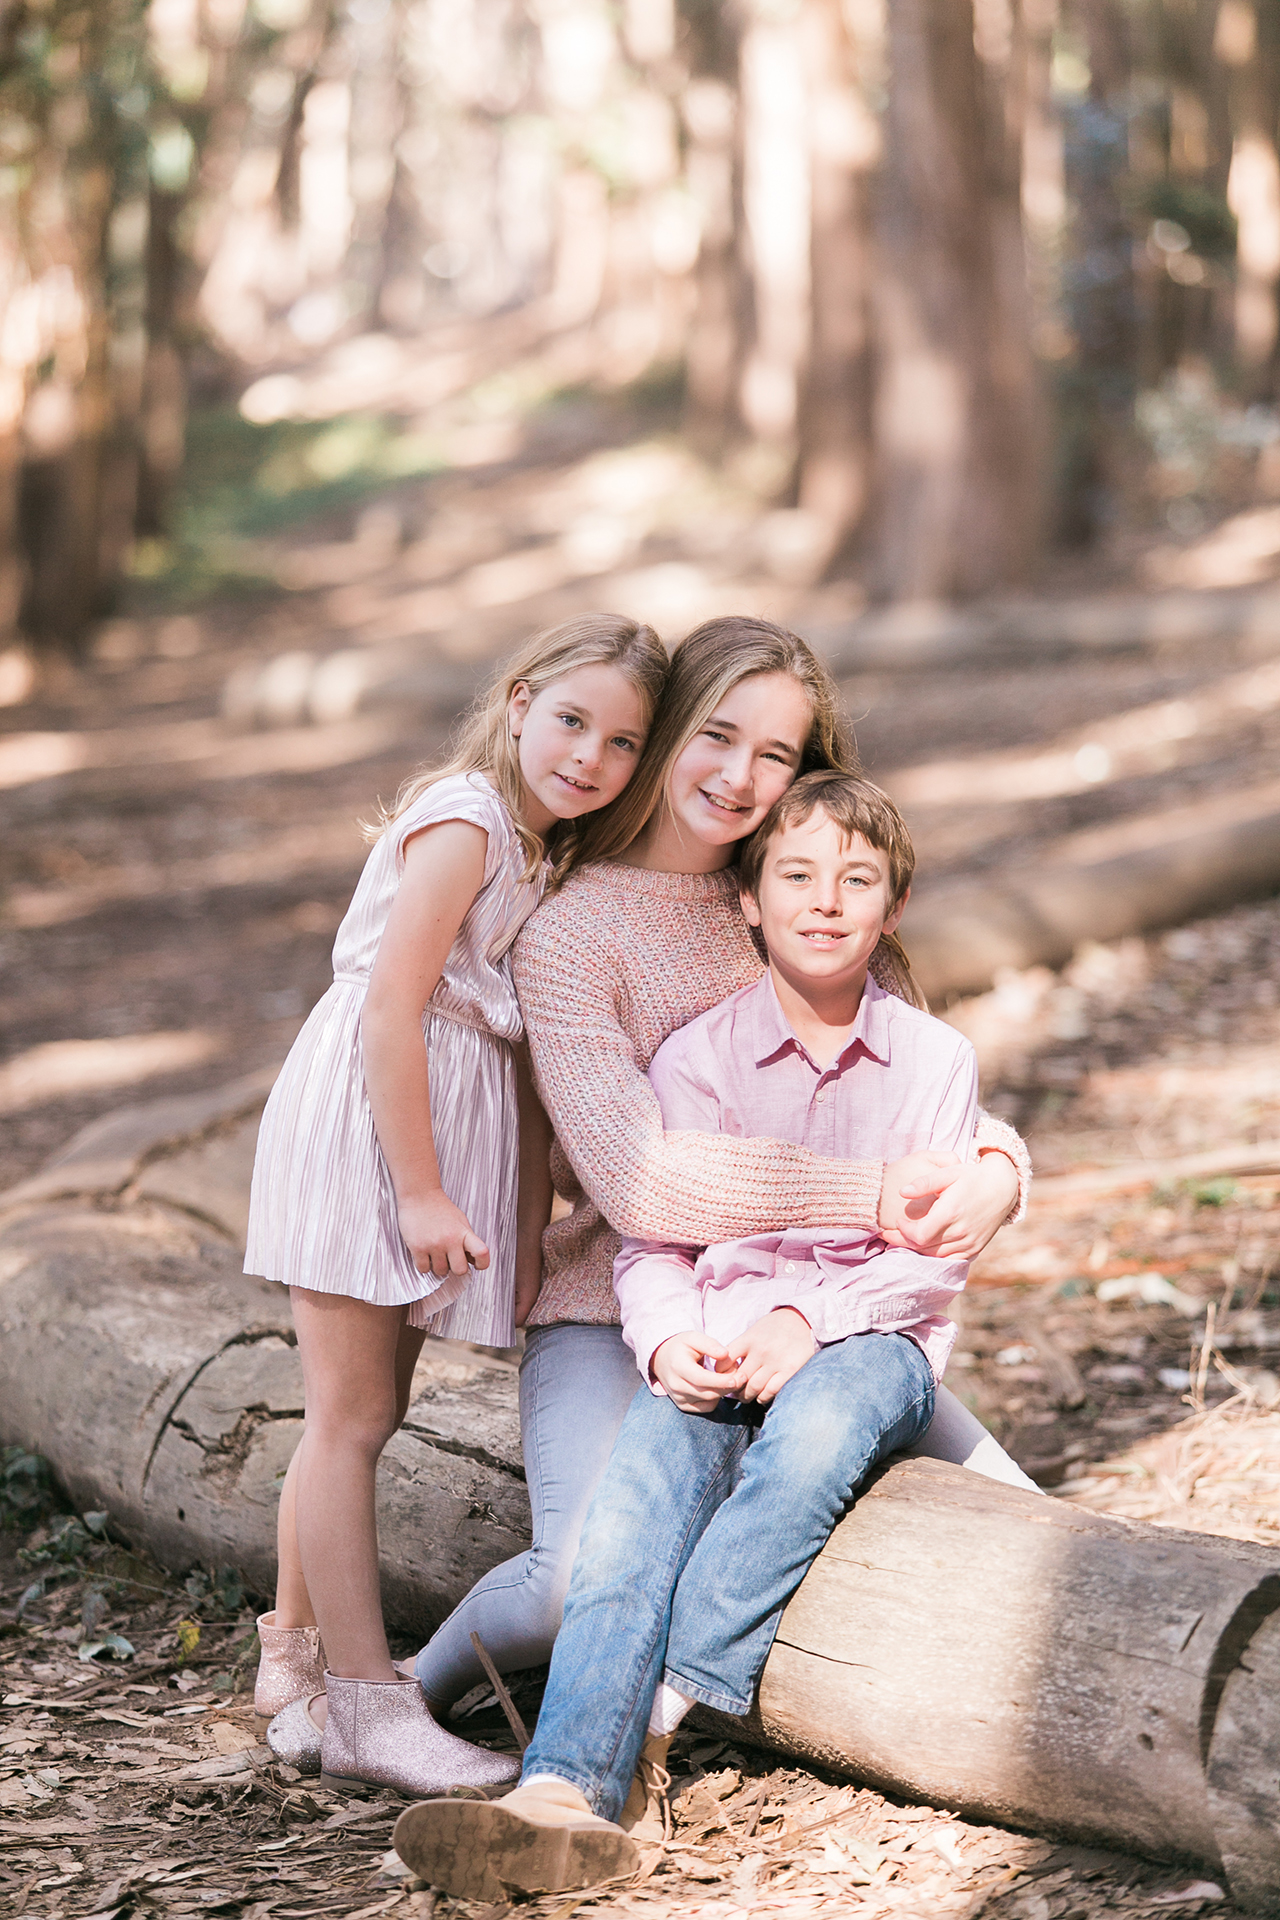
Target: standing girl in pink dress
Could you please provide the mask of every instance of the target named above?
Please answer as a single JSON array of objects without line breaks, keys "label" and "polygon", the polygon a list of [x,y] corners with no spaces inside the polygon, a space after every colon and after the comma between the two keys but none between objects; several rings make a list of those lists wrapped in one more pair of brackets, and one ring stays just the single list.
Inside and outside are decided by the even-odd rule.
[{"label": "standing girl in pink dress", "polygon": [[[368,1783],[420,1794],[513,1778],[514,1765],[447,1734],[429,1714],[419,1687],[392,1666],[380,1609],[374,1487],[378,1456],[403,1419],[425,1330],[500,1346],[513,1344],[517,1268],[536,1268],[549,1199],[548,1132],[517,1046],[523,1035],[507,954],[550,874],[562,878],[581,854],[581,821],[623,796],[640,755],[667,661],[651,629],[620,618],[586,616],[533,640],[510,664],[467,729],[449,766],[411,779],[378,837],[334,946],[335,979],[295,1041],[263,1116],[254,1174],[245,1270],[289,1285],[305,1384],[306,1428],[281,1492],[277,1607],[260,1624],[263,1653],[255,1705],[323,1719],[322,1770],[335,1786]],[[626,799],[615,811],[618,846],[639,826]]]}]

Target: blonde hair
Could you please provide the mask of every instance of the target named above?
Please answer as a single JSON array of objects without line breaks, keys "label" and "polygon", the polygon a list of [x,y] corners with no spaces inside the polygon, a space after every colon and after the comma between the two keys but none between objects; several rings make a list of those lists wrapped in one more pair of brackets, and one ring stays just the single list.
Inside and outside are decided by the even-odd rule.
[{"label": "blonde hair", "polygon": [[[915,867],[915,854],[908,828],[888,795],[863,777],[838,771],[817,771],[801,777],[781,796],[743,848],[739,866],[740,888],[757,899],[769,840],[788,828],[804,824],[818,809],[825,813],[847,840],[857,835],[887,856],[893,905],[900,903],[910,887]],[[883,933],[872,955],[870,969],[880,986],[927,1013],[927,1001],[911,970],[908,956],[896,934]]]},{"label": "blonde hair", "polygon": [[859,765],[853,739],[841,710],[838,691],[829,672],[801,638],[771,622],[748,616],[727,616],[710,620],[693,630],[675,649],[657,715],[647,741],[642,761],[625,794],[637,824],[627,840],[619,839],[616,819],[596,816],[585,825],[583,859],[609,859],[624,849],[664,798],[677,759],[733,688],[748,678],[784,673],[801,684],[810,702],[812,718],[802,755],[800,772],[822,767],[856,774]]},{"label": "blonde hair", "polygon": [[[592,664],[616,667],[630,681],[641,701],[645,726],[650,722],[662,691],[668,668],[667,652],[651,626],[619,616],[588,613],[532,637],[512,656],[460,725],[449,761],[441,767],[419,769],[404,782],[393,805],[365,827],[366,839],[374,840],[434,783],[452,776],[481,771],[506,803],[526,858],[523,879],[531,879],[548,853],[553,861],[551,885],[558,885],[586,856],[586,827],[600,818],[600,813],[558,823],[545,840],[519,818],[525,795],[516,739],[509,730],[508,709],[516,687],[524,683],[533,698],[554,682]],[[609,832],[600,837],[625,846],[636,835],[648,812],[648,801],[635,795],[635,774],[618,798],[599,812],[609,816]]]}]

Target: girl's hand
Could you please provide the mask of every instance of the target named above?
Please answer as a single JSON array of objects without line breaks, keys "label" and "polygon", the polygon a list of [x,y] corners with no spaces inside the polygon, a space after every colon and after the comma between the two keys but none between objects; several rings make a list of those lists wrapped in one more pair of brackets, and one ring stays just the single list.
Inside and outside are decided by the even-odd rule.
[{"label": "girl's hand", "polygon": [[726,1390],[742,1401],[769,1404],[781,1389],[817,1351],[817,1343],[808,1322],[797,1308],[783,1307],[772,1311],[751,1327],[744,1336],[733,1381],[726,1384]]},{"label": "girl's hand", "polygon": [[941,1259],[972,1260],[989,1242],[1007,1218],[1018,1197],[1018,1174],[1012,1162],[1000,1151],[989,1151],[970,1164],[939,1154],[915,1154],[887,1168],[881,1204],[881,1235],[887,1244],[903,1247]]},{"label": "girl's hand", "polygon": [[690,1414],[710,1412],[716,1405],[725,1390],[717,1370],[707,1370],[701,1364],[703,1357],[725,1363],[725,1368],[732,1369],[733,1364],[726,1349],[702,1332],[688,1331],[669,1337],[655,1350],[651,1362],[652,1373],[679,1409]]},{"label": "girl's hand", "polygon": [[398,1206],[399,1227],[417,1270],[442,1278],[466,1275],[469,1263],[479,1269],[488,1268],[490,1250],[473,1231],[467,1218],[441,1189],[431,1194],[400,1202]]}]

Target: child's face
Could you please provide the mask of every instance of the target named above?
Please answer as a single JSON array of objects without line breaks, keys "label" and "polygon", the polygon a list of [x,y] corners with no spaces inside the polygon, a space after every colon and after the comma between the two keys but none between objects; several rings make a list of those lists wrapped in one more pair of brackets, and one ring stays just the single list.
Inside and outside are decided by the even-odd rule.
[{"label": "child's face", "polygon": [[860,988],[871,955],[882,934],[896,930],[907,899],[893,900],[888,855],[858,835],[848,838],[823,810],[817,809],[803,823],[785,828],[771,839],[765,853],[758,900],[745,892],[740,899],[748,923],[760,927],[772,964],[790,979],[837,988],[845,984]]},{"label": "child's face", "polygon": [[526,823],[537,832],[546,832],[555,821],[576,818],[606,806],[621,793],[635,769],[648,730],[640,695],[627,676],[615,667],[601,664],[579,668],[532,695],[526,683],[518,683],[508,708],[508,725],[518,741],[518,758],[526,794]]},{"label": "child's face", "polygon": [[810,699],[803,686],[788,673],[751,675],[734,686],[676,758],[668,784],[667,805],[682,834],[691,841],[719,847],[729,845],[752,833],[797,774],[813,721]]}]

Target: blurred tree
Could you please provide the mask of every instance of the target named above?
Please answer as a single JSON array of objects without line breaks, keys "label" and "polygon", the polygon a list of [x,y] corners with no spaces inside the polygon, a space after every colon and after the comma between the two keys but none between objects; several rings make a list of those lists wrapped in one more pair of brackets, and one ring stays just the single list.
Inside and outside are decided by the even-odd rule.
[{"label": "blurred tree", "polygon": [[873,585],[887,599],[976,594],[1026,577],[1034,567],[1041,539],[1042,483],[1038,384],[1030,347],[1020,215],[1021,137],[1018,96],[1011,77],[1017,57],[1018,15],[1002,9],[1008,27],[981,64],[975,46],[973,0],[896,0],[887,13],[890,75],[877,255],[878,375],[875,407],[876,497]]}]

